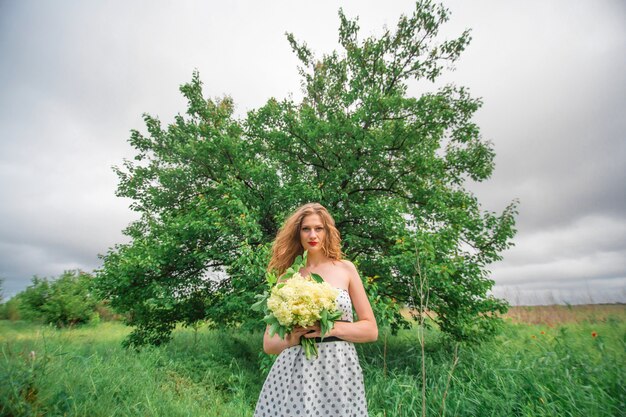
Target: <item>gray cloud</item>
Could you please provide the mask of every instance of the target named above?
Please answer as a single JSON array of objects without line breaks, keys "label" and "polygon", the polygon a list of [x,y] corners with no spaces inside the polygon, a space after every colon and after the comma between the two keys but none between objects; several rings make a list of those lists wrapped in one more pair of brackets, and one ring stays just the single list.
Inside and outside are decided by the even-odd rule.
[{"label": "gray cloud", "polygon": [[[96,255],[125,240],[120,231],[135,217],[125,200],[114,197],[117,180],[110,167],[134,155],[127,142],[130,128],[142,128],[141,113],[157,114],[165,124],[187,107],[177,88],[198,68],[208,96],[232,95],[240,115],[264,103],[270,97],[301,97],[297,62],[283,34],[290,31],[320,54],[337,48],[337,3],[328,0],[309,4],[284,1],[265,2],[235,1],[217,5],[204,2],[120,2],[92,3],[68,0],[58,3],[0,2],[0,89],[0,187],[3,203],[0,207],[0,276],[6,277],[5,292],[10,295],[26,287],[32,275],[54,276],[69,268],[93,269],[100,265]],[[494,1],[478,3],[452,1],[445,3],[453,13],[441,36],[451,38],[471,26],[473,41],[457,65],[439,84],[418,83],[410,88],[415,95],[449,81],[467,87],[485,103],[475,117],[485,137],[493,141],[496,152],[496,171],[488,182],[469,185],[487,210],[499,211],[515,197],[521,199],[516,246],[504,253],[504,259],[490,268],[497,284],[494,292],[516,302],[626,300],[626,193],[622,192],[626,177],[626,76],[626,6],[620,0],[573,4],[564,1],[515,4]],[[384,3],[365,1],[341,4],[348,16],[359,15],[363,36],[380,33],[382,25],[393,27],[400,13],[411,12],[413,1]]]}]

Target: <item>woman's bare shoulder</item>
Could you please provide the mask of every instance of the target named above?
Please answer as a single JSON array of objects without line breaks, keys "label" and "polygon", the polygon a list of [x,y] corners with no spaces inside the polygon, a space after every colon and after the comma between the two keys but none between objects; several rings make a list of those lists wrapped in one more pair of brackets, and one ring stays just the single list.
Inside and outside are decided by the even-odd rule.
[{"label": "woman's bare shoulder", "polygon": [[356,271],[356,268],[354,264],[350,261],[346,259],[343,259],[340,261],[341,267],[352,272]]},{"label": "woman's bare shoulder", "polygon": [[357,269],[355,265],[350,261],[346,259],[342,259],[339,263],[341,268],[343,272],[343,275],[347,277],[349,281],[351,281],[359,278],[359,274]]}]

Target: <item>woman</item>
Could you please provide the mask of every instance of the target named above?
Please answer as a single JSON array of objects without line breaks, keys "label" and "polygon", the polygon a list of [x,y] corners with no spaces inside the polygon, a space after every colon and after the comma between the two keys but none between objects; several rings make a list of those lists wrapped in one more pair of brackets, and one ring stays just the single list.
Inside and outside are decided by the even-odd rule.
[{"label": "woman", "polygon": [[[318,416],[356,417],[368,416],[362,373],[354,343],[377,341],[378,331],[373,312],[357,270],[351,262],[343,259],[340,247],[340,235],[331,216],[323,206],[317,203],[309,203],[299,208],[288,218],[275,239],[268,270],[277,270],[280,275],[290,266],[298,255],[308,250],[306,267],[299,271],[302,276],[317,272],[327,283],[339,290],[338,303],[343,315],[323,341],[318,341],[318,357],[307,360],[300,344],[300,338],[317,338],[321,336],[319,324],[307,328],[297,327],[282,340],[277,334],[270,338],[268,326],[264,336],[264,351],[269,354],[279,354],[269,373],[261,391],[253,416],[257,417]],[[359,320],[354,323],[352,315],[353,305]]]}]

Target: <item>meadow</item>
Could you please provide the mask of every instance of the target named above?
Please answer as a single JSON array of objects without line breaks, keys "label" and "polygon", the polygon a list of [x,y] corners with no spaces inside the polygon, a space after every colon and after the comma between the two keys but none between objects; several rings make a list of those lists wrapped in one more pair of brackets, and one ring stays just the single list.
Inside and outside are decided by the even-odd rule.
[{"label": "meadow", "polygon": [[[251,416],[269,364],[268,357],[261,356],[262,334],[244,334],[233,330],[218,332],[201,328],[196,334],[192,329],[177,328],[173,341],[164,346],[147,348],[137,352],[123,349],[120,343],[129,330],[119,322],[107,322],[69,329],[62,329],[6,320],[0,322],[0,416]],[[476,346],[455,345],[449,342],[435,328],[425,332],[426,413],[432,416],[626,416],[626,305],[613,306],[592,306],[514,307],[509,313],[502,332],[494,339]],[[395,336],[381,332],[377,343],[357,345],[364,376],[370,417],[422,416],[422,393],[421,354],[417,328],[401,331]]]}]

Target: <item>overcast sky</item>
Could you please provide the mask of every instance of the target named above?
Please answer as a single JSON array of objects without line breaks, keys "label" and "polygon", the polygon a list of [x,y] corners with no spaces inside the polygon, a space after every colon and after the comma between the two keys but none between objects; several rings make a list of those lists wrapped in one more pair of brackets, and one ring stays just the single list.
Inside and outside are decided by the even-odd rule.
[{"label": "overcast sky", "polygon": [[[5,298],[25,289],[33,275],[52,277],[74,267],[89,271],[101,266],[97,255],[126,240],[120,231],[137,215],[128,209],[130,201],[115,197],[117,178],[110,168],[135,155],[127,142],[130,129],[143,129],[142,112],[153,114],[168,124],[177,113],[185,113],[185,102],[178,89],[198,68],[207,96],[232,96],[239,115],[264,104],[268,98],[301,97],[297,62],[283,34],[292,32],[320,55],[337,49],[338,6],[350,17],[359,16],[363,36],[380,34],[384,24],[393,29],[399,15],[414,10],[411,1],[194,1],[0,1],[0,277],[4,277]],[[465,86],[485,103],[475,116],[484,137],[494,143],[497,165],[490,181],[469,185],[487,210],[499,212],[516,197],[520,200],[515,247],[503,253],[504,260],[490,267],[496,285],[494,292],[514,303],[626,301],[626,2],[620,0],[548,1],[445,1],[452,14],[442,31],[442,39],[459,35],[466,28],[471,28],[473,40],[453,72],[448,72],[436,86],[450,83]],[[435,86],[421,84],[410,89],[413,95]]]}]

